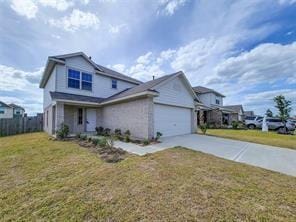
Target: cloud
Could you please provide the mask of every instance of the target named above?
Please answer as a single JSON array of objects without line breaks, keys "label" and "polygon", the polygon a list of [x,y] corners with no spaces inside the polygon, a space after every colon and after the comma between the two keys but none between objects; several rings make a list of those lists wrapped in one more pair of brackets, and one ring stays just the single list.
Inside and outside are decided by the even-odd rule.
[{"label": "cloud", "polygon": [[42,6],[46,6],[54,8],[58,10],[59,11],[64,11],[73,6],[75,4],[71,1],[63,0],[38,0],[39,2]]},{"label": "cloud", "polygon": [[74,9],[70,15],[68,16],[63,17],[60,19],[50,19],[49,22],[50,25],[60,28],[66,30],[64,31],[74,32],[82,28],[85,29],[98,29],[100,22],[99,18],[94,14],[89,12],[84,12],[77,9]]},{"label": "cloud", "polygon": [[110,25],[109,28],[109,32],[113,34],[117,34],[121,32],[123,29],[127,29],[128,28],[127,24],[119,24],[121,25],[116,25],[114,26]]},{"label": "cloud", "polygon": [[209,80],[209,83],[233,81],[236,80],[240,84],[253,84],[264,83],[268,84],[278,82],[276,81],[283,80],[289,84],[296,83],[296,42],[286,45],[270,43],[262,44],[247,52],[244,52],[235,57],[231,57],[222,62],[216,66],[215,70],[216,76]]},{"label": "cloud", "polygon": [[37,71],[29,72],[17,69],[4,65],[0,65],[0,71],[1,75],[6,77],[0,79],[0,100],[9,103],[17,103],[17,104],[25,107],[27,113],[32,114],[39,112],[42,112],[42,99],[43,101],[42,90],[38,86],[43,71],[43,67],[36,70]]},{"label": "cloud", "polygon": [[282,4],[287,4],[291,5],[296,3],[296,0],[278,0],[279,4],[284,5]]},{"label": "cloud", "polygon": [[187,1],[188,0],[160,0],[159,3],[161,10],[160,8],[159,13],[162,13],[169,16],[173,15],[180,7],[184,6]]},{"label": "cloud", "polygon": [[38,8],[35,2],[31,0],[12,0],[10,5],[13,10],[18,14],[22,16],[24,16],[29,19],[35,18],[38,11]]}]

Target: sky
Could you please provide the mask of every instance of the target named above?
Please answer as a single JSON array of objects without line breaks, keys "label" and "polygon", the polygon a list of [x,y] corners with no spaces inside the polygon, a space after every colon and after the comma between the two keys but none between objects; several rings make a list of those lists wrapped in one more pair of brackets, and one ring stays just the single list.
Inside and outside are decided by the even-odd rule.
[{"label": "sky", "polygon": [[48,56],[83,51],[97,63],[114,69],[125,74],[143,81],[151,80],[153,75],[157,77],[182,70],[185,74],[193,87],[199,85],[215,89],[226,96],[224,105],[242,104],[245,110],[254,110],[256,114],[264,114],[269,107],[276,115],[273,101],[273,97],[281,94],[292,101],[293,107],[292,115],[296,115],[296,0],[0,0],[0,101],[22,105],[28,114],[42,113],[43,91],[38,86]]}]

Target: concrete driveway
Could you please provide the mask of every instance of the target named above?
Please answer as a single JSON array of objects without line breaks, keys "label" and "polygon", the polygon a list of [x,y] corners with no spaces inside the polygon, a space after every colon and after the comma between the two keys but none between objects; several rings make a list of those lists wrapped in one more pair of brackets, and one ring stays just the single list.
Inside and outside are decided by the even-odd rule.
[{"label": "concrete driveway", "polygon": [[143,155],[147,153],[151,153],[177,146],[180,146],[210,154],[230,160],[238,162],[245,163],[252,165],[294,176],[296,176],[296,151],[290,149],[257,144],[228,139],[194,134],[179,136],[163,138],[161,143],[144,147],[129,143],[118,142],[114,143],[116,147],[120,147],[128,151],[139,155]]}]

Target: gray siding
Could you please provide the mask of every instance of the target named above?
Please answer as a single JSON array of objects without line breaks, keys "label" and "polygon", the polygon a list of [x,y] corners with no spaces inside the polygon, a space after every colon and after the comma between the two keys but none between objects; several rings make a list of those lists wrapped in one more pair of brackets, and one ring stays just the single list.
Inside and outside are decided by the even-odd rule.
[{"label": "gray siding", "polygon": [[2,107],[0,108],[4,110],[4,111],[3,115],[1,112],[0,115],[0,119],[13,118],[13,108],[6,107]]},{"label": "gray siding", "polygon": [[51,105],[52,101],[50,95],[50,91],[55,91],[56,87],[56,68],[54,68],[45,87],[43,91],[43,106],[44,110],[46,108],[50,105]]},{"label": "gray siding", "polygon": [[[217,94],[211,93],[207,93],[203,94],[198,94],[199,97],[202,103],[207,106],[216,105],[223,106],[223,97],[219,96],[215,95]],[[220,104],[216,104],[216,100],[217,98],[220,102]]]}]

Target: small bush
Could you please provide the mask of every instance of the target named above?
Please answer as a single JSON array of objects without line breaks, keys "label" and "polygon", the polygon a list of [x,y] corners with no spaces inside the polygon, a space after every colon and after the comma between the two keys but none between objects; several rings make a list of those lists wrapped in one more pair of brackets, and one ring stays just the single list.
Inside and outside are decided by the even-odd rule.
[{"label": "small bush", "polygon": [[131,135],[130,130],[126,130],[124,134],[125,135],[131,136],[129,135]]},{"label": "small bush", "polygon": [[102,135],[104,130],[104,128],[102,127],[97,127],[95,128],[97,135]]},{"label": "small bush", "polygon": [[110,136],[111,134],[111,129],[107,128],[105,128],[103,132],[103,135],[106,136]]},{"label": "small bush", "polygon": [[159,141],[160,138],[163,134],[161,132],[157,132],[156,135],[156,136],[155,140],[158,141]]},{"label": "small bush", "polygon": [[62,123],[59,130],[57,130],[56,135],[57,133],[57,138],[60,139],[64,139],[68,136],[69,132],[69,126],[63,123]]},{"label": "small bush", "polygon": [[76,136],[77,139],[80,139],[81,135],[81,133],[77,133]]},{"label": "small bush", "polygon": [[98,144],[100,147],[106,147],[107,143],[107,139],[105,137],[101,137],[103,138],[99,139]]},{"label": "small bush", "polygon": [[206,124],[201,124],[200,127],[201,132],[204,134],[206,134],[207,128],[208,130],[208,125]]},{"label": "small bush", "polygon": [[88,140],[88,142],[92,142],[92,138],[90,137],[86,140]]},{"label": "small bush", "polygon": [[146,140],[143,140],[143,145],[149,145],[149,143],[150,143],[148,139],[144,139]]},{"label": "small bush", "polygon": [[92,140],[92,144],[96,146],[99,144],[99,139],[97,138],[93,138]]},{"label": "small bush", "polygon": [[232,123],[231,124],[233,129],[238,129],[239,123],[236,121],[232,121]]},{"label": "small bush", "polygon": [[81,135],[80,138],[82,140],[87,140],[87,135]]},{"label": "small bush", "polygon": [[116,136],[120,136],[121,134],[121,130],[119,129],[115,129],[114,132]]},{"label": "small bush", "polygon": [[129,141],[130,143],[130,136],[126,134],[124,137],[124,141],[128,143]]}]

